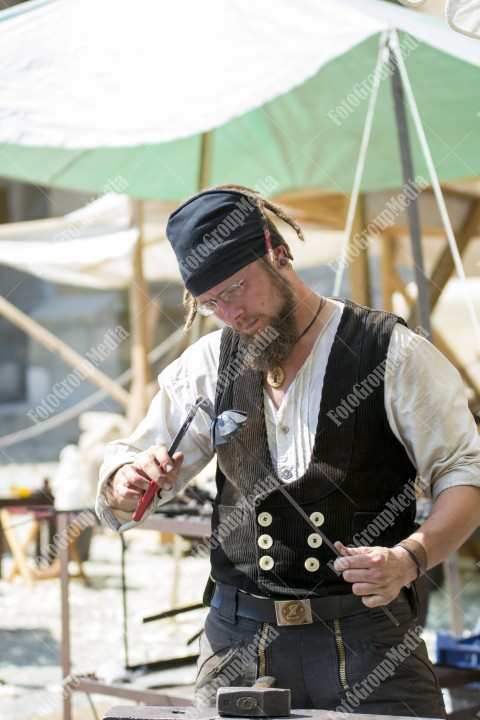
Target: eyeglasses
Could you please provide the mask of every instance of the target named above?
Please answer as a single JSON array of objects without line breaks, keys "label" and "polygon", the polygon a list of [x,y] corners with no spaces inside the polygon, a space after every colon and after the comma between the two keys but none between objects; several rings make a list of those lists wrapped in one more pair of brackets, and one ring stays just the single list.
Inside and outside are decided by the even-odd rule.
[{"label": "eyeglasses", "polygon": [[216,299],[207,300],[204,302],[199,302],[197,299],[195,308],[197,312],[204,316],[208,316],[219,310],[218,300],[228,303],[233,301],[245,293],[244,281],[252,264],[252,262],[241,280],[227,287],[224,291],[220,293]]}]

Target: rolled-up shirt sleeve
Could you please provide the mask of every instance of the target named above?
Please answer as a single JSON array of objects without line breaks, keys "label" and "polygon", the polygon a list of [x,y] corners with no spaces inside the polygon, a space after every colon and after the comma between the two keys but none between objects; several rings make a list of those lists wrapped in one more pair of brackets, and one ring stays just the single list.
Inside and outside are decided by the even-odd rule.
[{"label": "rolled-up shirt sleeve", "polygon": [[[153,400],[146,416],[129,437],[110,442],[106,447],[104,461],[100,469],[96,503],[96,511],[99,517],[116,530],[131,520],[131,513],[108,507],[105,491],[109,479],[121,466],[134,461],[137,454],[155,445],[164,445],[168,448],[195,401],[200,395],[214,402],[221,331],[216,331],[205,336],[185,351],[182,356],[169,365],[159,376],[160,389]],[[185,454],[179,477],[171,491],[162,491],[161,499],[155,498],[144,517],[183,490],[189,481],[205,467],[215,454],[210,438],[210,423],[206,414],[199,410],[177,449]]]},{"label": "rolled-up shirt sleeve", "polygon": [[480,487],[480,437],[472,414],[469,409],[463,384],[459,373],[451,363],[427,340],[397,323],[390,341],[385,379],[385,406],[391,429],[402,444],[423,481],[427,493],[435,500],[442,491],[452,486],[469,485]]}]

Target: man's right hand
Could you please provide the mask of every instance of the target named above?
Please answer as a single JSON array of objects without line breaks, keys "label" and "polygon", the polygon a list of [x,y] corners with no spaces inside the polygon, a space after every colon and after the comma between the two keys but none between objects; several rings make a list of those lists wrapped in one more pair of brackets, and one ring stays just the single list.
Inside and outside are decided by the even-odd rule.
[{"label": "man's right hand", "polygon": [[177,478],[184,458],[183,453],[177,451],[171,459],[165,446],[153,446],[138,454],[134,462],[124,465],[117,470],[108,482],[106,493],[108,505],[113,509],[117,509],[134,512],[144,491],[148,489],[152,480],[158,485],[158,489],[168,491],[172,489],[174,482]]}]

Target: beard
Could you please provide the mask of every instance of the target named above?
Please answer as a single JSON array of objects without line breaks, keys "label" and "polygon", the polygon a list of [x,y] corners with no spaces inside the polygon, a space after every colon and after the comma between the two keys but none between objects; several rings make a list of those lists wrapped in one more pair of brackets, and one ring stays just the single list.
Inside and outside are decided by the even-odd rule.
[{"label": "beard", "polygon": [[[281,304],[277,313],[273,316],[262,314],[252,314],[249,318],[249,323],[258,318],[266,318],[266,324],[275,330],[276,337],[262,350],[257,357],[249,356],[246,362],[247,368],[255,371],[268,372],[284,362],[288,357],[298,338],[298,333],[295,315],[295,311],[298,304],[290,283],[278,275],[275,270],[267,266],[266,270],[270,277],[276,295],[280,296]],[[246,333],[240,333],[250,341],[254,341],[256,336],[261,331],[256,331],[253,335]]]}]

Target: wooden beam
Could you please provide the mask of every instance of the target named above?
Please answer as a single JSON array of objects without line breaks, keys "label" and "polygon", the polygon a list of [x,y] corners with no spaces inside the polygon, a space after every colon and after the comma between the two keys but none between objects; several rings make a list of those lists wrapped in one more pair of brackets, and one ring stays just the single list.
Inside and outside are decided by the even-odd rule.
[{"label": "wooden beam", "polygon": [[[21,552],[24,558],[27,558],[28,549],[31,543],[36,540],[40,531],[40,523],[33,514],[31,518],[31,523],[26,536],[22,541],[18,541],[19,549],[17,547],[17,552]],[[14,554],[14,563],[6,579],[10,583],[15,577],[15,576],[21,572]],[[22,518],[22,523],[25,522]]]},{"label": "wooden beam", "polygon": [[381,258],[381,276],[382,298],[382,309],[388,312],[393,312],[393,308],[392,297],[395,290],[394,281],[395,271],[394,264],[396,243],[397,239],[393,234],[381,236],[382,247]]},{"label": "wooden beam", "polygon": [[[454,265],[450,247],[447,243],[431,274],[429,290],[430,304],[431,311],[432,311],[454,269]],[[462,226],[457,234],[456,239],[459,254],[462,255],[470,240],[475,234],[480,223],[480,200],[477,200],[472,206]]]},{"label": "wooden beam", "polygon": [[201,140],[199,163],[198,186],[198,190],[200,191],[206,188],[210,181],[212,142],[212,135],[211,131],[202,133]]},{"label": "wooden beam", "polygon": [[[360,249],[358,256],[350,263],[349,272],[351,288],[350,295],[352,300],[359,303],[367,306],[371,306],[370,280],[370,276],[368,256],[368,248]],[[354,236],[358,233],[365,229],[365,213],[364,206],[365,202],[363,194],[359,195],[353,223],[351,236],[348,243],[352,245]]]},{"label": "wooden beam", "polygon": [[129,401],[129,393],[122,388],[114,381],[100,370],[87,359],[34,320],[25,314],[4,298],[0,296],[0,313],[4,317],[61,358],[72,367],[78,370],[93,383],[107,392],[113,398],[122,405],[126,407]]},{"label": "wooden beam", "polygon": [[480,384],[470,372],[468,368],[464,366],[458,354],[447,341],[439,329],[437,325],[434,324],[433,331],[434,343],[440,351],[456,368],[465,382],[475,393],[477,398],[480,399]]},{"label": "wooden beam", "polygon": [[9,546],[17,568],[28,586],[32,587],[34,582],[33,575],[27,563],[25,555],[25,551],[15,533],[14,527],[12,525],[12,517],[7,509],[2,508],[0,511],[0,523],[6,540]]},{"label": "wooden beam", "polygon": [[398,239],[394,233],[390,232],[387,234],[382,234],[382,255],[381,259],[382,275],[382,308],[389,312],[393,312],[393,304],[392,299],[395,292],[400,293],[411,310],[415,303],[415,299],[410,296],[402,279],[398,274],[395,267],[395,263],[396,247]]},{"label": "wooden beam", "polygon": [[147,319],[149,300],[148,286],[145,279],[143,263],[143,244],[144,210],[142,201],[135,201],[132,222],[138,226],[139,232],[134,251],[133,262],[133,275],[129,290],[129,302],[131,353],[132,383],[130,391],[130,401],[127,412],[128,422],[135,427],[144,417],[148,408],[148,390],[151,380],[151,376],[148,355],[150,345],[148,332]]}]

